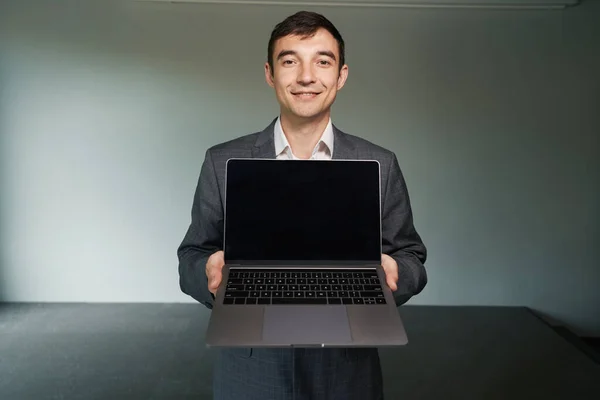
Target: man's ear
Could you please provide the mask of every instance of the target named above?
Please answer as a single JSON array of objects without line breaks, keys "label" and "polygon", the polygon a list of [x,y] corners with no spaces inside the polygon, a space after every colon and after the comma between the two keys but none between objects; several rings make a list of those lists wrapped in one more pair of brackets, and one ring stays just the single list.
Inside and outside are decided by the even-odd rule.
[{"label": "man's ear", "polygon": [[344,86],[348,76],[348,66],[346,65],[344,65],[341,69],[339,73],[337,85],[337,90],[340,90]]},{"label": "man's ear", "polygon": [[266,62],[264,67],[265,71],[265,76],[266,82],[270,85],[268,86],[274,87],[273,75],[272,71],[268,62]]}]

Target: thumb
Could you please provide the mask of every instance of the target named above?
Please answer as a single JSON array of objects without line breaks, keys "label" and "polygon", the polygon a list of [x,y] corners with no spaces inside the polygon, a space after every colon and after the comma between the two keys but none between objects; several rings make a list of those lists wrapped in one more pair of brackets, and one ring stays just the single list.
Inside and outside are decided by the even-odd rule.
[{"label": "thumb", "polygon": [[392,276],[388,275],[386,281],[387,279],[387,283],[391,290],[393,291],[397,290],[397,285],[396,281]]}]

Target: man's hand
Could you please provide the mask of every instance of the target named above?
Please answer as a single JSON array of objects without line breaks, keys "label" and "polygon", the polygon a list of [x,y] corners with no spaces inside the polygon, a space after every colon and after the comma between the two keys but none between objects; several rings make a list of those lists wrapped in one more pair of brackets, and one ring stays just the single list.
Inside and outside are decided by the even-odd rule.
[{"label": "man's hand", "polygon": [[397,290],[398,272],[398,266],[396,261],[390,256],[386,254],[382,254],[381,262],[383,268],[386,275],[386,281],[391,290],[393,291]]},{"label": "man's hand", "polygon": [[216,292],[221,282],[222,278],[222,269],[224,265],[224,251],[217,251],[210,256],[206,264],[206,273],[208,280],[208,288],[211,293],[216,297]]}]

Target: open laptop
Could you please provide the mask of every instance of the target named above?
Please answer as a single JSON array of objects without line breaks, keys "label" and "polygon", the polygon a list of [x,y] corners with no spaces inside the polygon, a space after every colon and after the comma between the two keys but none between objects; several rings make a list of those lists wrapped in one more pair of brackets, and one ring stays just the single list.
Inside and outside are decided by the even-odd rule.
[{"label": "open laptop", "polygon": [[224,347],[315,347],[394,346],[407,344],[406,333],[381,266],[381,201],[380,166],[376,160],[311,160],[229,159],[226,168],[223,281],[217,292],[209,323],[206,340],[207,346]]}]

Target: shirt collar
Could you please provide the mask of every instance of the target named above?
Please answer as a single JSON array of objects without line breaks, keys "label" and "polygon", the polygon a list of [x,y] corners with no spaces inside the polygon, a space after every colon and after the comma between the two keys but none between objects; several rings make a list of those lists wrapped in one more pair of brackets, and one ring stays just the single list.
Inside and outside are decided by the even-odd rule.
[{"label": "shirt collar", "polygon": [[[289,150],[291,153],[291,148],[287,139],[283,131],[280,118],[278,117],[275,124],[274,129],[274,135],[275,153],[277,158],[282,152]],[[330,155],[333,155],[334,136],[331,118],[330,118],[326,127],[319,141],[316,145],[313,151],[313,155],[318,151],[319,147],[323,144],[327,147]]]}]

